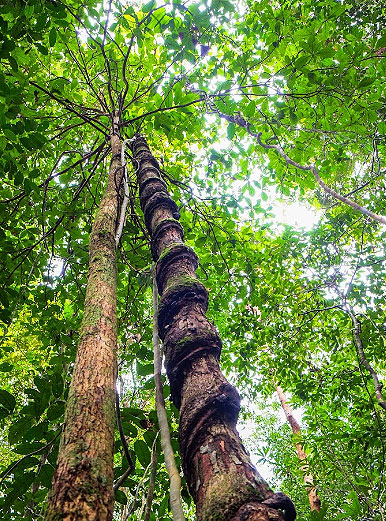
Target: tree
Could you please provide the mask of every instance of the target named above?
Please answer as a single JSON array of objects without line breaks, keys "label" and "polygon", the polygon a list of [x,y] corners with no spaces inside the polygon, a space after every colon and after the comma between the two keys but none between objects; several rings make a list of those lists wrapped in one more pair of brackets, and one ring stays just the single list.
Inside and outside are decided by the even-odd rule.
[{"label": "tree", "polygon": [[[364,468],[361,484],[352,487],[373,513],[381,505],[381,492],[375,500],[362,483],[377,483],[375,489],[381,491],[383,414],[355,387],[357,381],[368,382],[352,356],[348,318],[336,308],[329,292],[333,282],[340,291],[357,260],[347,252],[354,247],[360,258],[350,294],[355,311],[365,302],[364,353],[381,376],[382,364],[377,368],[382,342],[375,336],[383,329],[379,280],[382,280],[382,230],[376,222],[365,221],[357,206],[373,214],[386,215],[377,187],[383,187],[384,86],[383,48],[386,46],[381,33],[384,13],[369,4],[347,8],[333,1],[307,2],[301,6],[263,1],[249,3],[245,13],[236,12],[231,2],[212,2],[209,5],[175,3],[162,7],[150,3],[137,8],[88,2],[41,2],[1,6],[1,93],[6,105],[1,117],[1,162],[7,176],[2,191],[1,318],[7,327],[12,322],[41,345],[46,364],[33,365],[29,385],[14,398],[10,395],[13,370],[6,350],[3,368],[10,378],[0,398],[8,440],[15,450],[3,466],[8,498],[1,501],[8,518],[40,516],[55,461],[64,404],[67,394],[82,312],[85,328],[91,295],[83,312],[83,295],[86,285],[87,246],[85,239],[100,203],[107,171],[121,189],[110,218],[121,223],[121,208],[128,204],[128,219],[118,246],[118,364],[123,387],[132,388],[133,396],[121,410],[124,435],[132,437],[128,455],[123,439],[115,432],[115,479],[127,475],[115,497],[124,503],[131,495],[134,510],[144,482],[141,477],[140,464],[145,471],[157,444],[149,370],[151,354],[145,343],[150,339],[148,286],[151,259],[148,250],[149,235],[143,224],[136,196],[136,166],[128,167],[127,187],[118,183],[123,175],[121,150],[114,149],[112,167],[106,165],[112,151],[110,136],[114,116],[123,142],[140,132],[147,135],[175,201],[184,206],[182,217],[186,242],[196,247],[200,258],[200,278],[207,278],[213,297],[211,311],[224,339],[223,367],[241,374],[239,385],[244,388],[246,366],[252,372],[256,351],[250,349],[243,314],[247,303],[258,308],[262,318],[255,332],[259,353],[258,367],[263,374],[269,367],[263,349],[267,343],[276,356],[278,375],[299,405],[307,392],[317,412],[307,417],[307,436],[317,437],[321,417],[326,439],[335,432],[323,402],[319,381],[330,381],[325,391],[324,404],[334,404],[333,372],[337,373],[350,397],[341,414],[361,430],[349,411],[362,403],[364,439],[378,440],[371,450],[378,470],[373,476]],[[299,236],[287,231],[273,239],[269,203],[275,189],[284,198],[306,198],[315,206],[328,205],[327,216],[317,233]],[[110,391],[105,411],[111,434],[114,380],[108,384]],[[168,506],[156,487],[153,502],[160,519]],[[354,468],[348,446],[340,471],[350,483],[350,473],[344,467]],[[115,222],[109,222],[110,260],[115,253]],[[336,204],[336,194],[356,200],[357,207]],[[102,488],[111,511],[111,473]],[[319,366],[321,351],[334,361],[332,368]],[[358,436],[353,444],[356,456],[367,449]],[[94,275],[102,278],[107,269],[102,257]],[[141,390],[126,376],[134,370]],[[329,328],[322,318],[329,311],[333,317]],[[341,357],[329,345],[344,346]],[[232,332],[227,322],[230,313],[235,318]],[[168,407],[168,414],[176,421],[177,411]],[[76,390],[76,377],[71,386],[70,402]],[[261,175],[253,176],[253,168],[263,169]],[[128,459],[137,459],[131,472]],[[359,278],[366,271],[367,285]],[[113,310],[106,315],[114,322]]]}]

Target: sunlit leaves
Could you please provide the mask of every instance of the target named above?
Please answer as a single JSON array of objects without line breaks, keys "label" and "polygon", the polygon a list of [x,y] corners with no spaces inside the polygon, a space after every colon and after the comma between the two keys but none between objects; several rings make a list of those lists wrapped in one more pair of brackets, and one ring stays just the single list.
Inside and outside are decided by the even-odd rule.
[{"label": "sunlit leaves", "polygon": [[[343,287],[358,262],[360,270],[353,281],[350,301],[362,311],[363,333],[369,360],[384,370],[384,233],[316,188],[312,174],[290,167],[274,151],[264,151],[245,129],[218,117],[217,110],[229,116],[241,115],[267,144],[280,144],[292,159],[306,165],[316,162],[326,183],[384,213],[383,158],[385,129],[384,40],[378,14],[370,5],[348,7],[334,0],[298,4],[263,0],[248,2],[241,11],[234,2],[174,3],[161,8],[151,1],[141,6],[114,4],[105,38],[106,2],[36,2],[31,0],[0,7],[0,102],[0,162],[4,180],[0,198],[0,268],[2,333],[8,335],[1,349],[0,373],[5,382],[0,394],[0,421],[4,430],[3,471],[22,456],[40,449],[52,440],[60,427],[77,343],[87,276],[88,239],[93,216],[100,200],[110,156],[107,149],[111,123],[111,94],[116,109],[127,86],[120,130],[126,140],[138,131],[146,134],[181,213],[187,243],[195,247],[200,259],[198,274],[210,290],[210,313],[224,339],[222,366],[245,394],[254,399],[259,392],[272,393],[272,369],[303,409],[321,484],[332,503],[332,488],[341,494],[339,509],[356,500],[343,490],[344,477],[329,461],[326,447],[332,446],[350,469],[370,454],[357,486],[364,494],[365,480],[373,486],[379,480],[380,436],[365,381],[371,394],[371,381],[362,376],[353,347],[351,326],[341,309],[333,309],[314,315],[312,310],[333,304],[333,275]],[[154,408],[151,341],[151,255],[135,188],[135,169],[131,170],[129,148],[126,144],[132,200],[118,253],[119,369],[122,380],[122,424],[135,467],[115,497],[120,505],[131,504],[148,465],[158,426]],[[6,481],[5,520],[23,516],[33,481],[39,488],[36,505],[43,504],[57,454],[58,438],[37,473],[41,453],[25,458]],[[320,228],[312,234],[302,234],[279,225],[275,214],[280,198],[288,205],[299,197],[324,210]],[[287,479],[294,459],[281,437],[272,434],[272,452],[261,450],[260,458],[276,457],[276,475],[290,489],[300,476],[296,472]],[[160,485],[154,505],[159,519],[167,517],[168,501],[166,476],[160,455]],[[118,432],[115,438],[115,479],[124,473],[128,464]],[[100,143],[107,144],[99,153],[81,160]],[[174,425],[177,413],[167,400],[168,413]],[[301,502],[302,485],[293,494]],[[90,124],[104,125],[105,135]],[[7,332],[11,317],[16,324]]]}]

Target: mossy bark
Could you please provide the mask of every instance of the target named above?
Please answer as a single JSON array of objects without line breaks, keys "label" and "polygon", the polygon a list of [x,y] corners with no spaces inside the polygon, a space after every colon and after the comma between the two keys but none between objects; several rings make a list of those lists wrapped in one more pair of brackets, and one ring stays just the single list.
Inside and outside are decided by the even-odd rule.
[{"label": "mossy bark", "polygon": [[[180,410],[180,443],[184,472],[191,494],[195,500],[198,521],[252,521],[283,520],[282,512],[272,507],[289,507],[292,511],[286,519],[294,518],[294,509],[290,500],[283,494],[275,495],[251,463],[236,430],[236,426],[240,405],[239,395],[234,387],[227,382],[219,367],[221,341],[214,325],[207,319],[208,293],[205,287],[197,280],[196,271],[198,260],[193,250],[184,244],[183,230],[179,220],[178,208],[170,197],[165,183],[161,178],[158,163],[152,155],[144,138],[138,137],[132,142],[133,162],[138,176],[141,206],[144,213],[145,222],[152,239],[152,254],[156,264],[156,276],[158,291],[161,297],[158,318],[159,334],[164,346],[167,373],[170,381],[172,400]],[[262,503],[271,500],[270,507]],[[274,500],[275,496],[279,496],[282,502]]]},{"label": "mossy bark", "polygon": [[111,136],[112,158],[106,188],[94,220],[89,245],[89,270],[84,309],[76,360],[68,397],[64,424],[55,474],[44,521],[110,521],[113,516],[113,457],[115,418],[116,344],[117,346],[116,293],[116,256],[115,233],[119,202],[117,189],[120,185],[123,173],[120,159],[121,143],[116,125]]}]

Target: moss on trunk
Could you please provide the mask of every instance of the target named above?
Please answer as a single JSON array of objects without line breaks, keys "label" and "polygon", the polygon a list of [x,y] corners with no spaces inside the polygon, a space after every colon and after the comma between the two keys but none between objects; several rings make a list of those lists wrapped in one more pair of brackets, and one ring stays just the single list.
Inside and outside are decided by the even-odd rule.
[{"label": "moss on trunk", "polygon": [[121,143],[116,129],[111,136],[112,156],[107,185],[95,217],[89,244],[89,275],[86,293],[83,319],[80,332],[80,340],[66,407],[65,420],[53,484],[49,497],[49,502],[44,521],[111,521],[113,514],[113,460],[115,417],[115,398],[117,327],[116,320],[116,259],[115,230],[119,207],[119,200],[117,192],[122,176],[120,157]]},{"label": "moss on trunk", "polygon": [[[284,520],[278,508],[288,505],[293,517],[294,510],[291,501],[283,495],[274,495],[265,482],[252,465],[235,428],[240,406],[239,396],[235,388],[229,384],[221,372],[218,361],[221,349],[221,341],[214,325],[207,320],[208,293],[204,286],[197,280],[196,271],[198,260],[193,250],[184,244],[183,230],[179,222],[178,208],[169,195],[165,184],[161,178],[157,161],[152,155],[144,138],[138,136],[132,143],[133,161],[138,175],[141,205],[146,225],[152,238],[152,255],[157,264],[156,276],[158,291],[161,296],[158,319],[159,333],[165,347],[167,372],[170,382],[172,399],[180,411],[180,444],[185,477],[196,504],[198,521],[253,521]],[[262,503],[278,496],[285,502],[273,501],[269,507]]]}]

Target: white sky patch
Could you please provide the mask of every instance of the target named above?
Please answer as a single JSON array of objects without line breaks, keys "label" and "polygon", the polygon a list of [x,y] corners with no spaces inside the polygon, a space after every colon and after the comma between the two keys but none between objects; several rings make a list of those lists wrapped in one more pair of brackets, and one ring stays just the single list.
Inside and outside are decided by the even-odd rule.
[{"label": "white sky patch", "polygon": [[290,226],[297,229],[301,228],[307,230],[309,230],[316,226],[320,218],[320,211],[306,206],[305,203],[277,201],[271,201],[272,209],[272,213],[274,213],[278,225],[282,224]]},{"label": "white sky patch", "polygon": [[[256,429],[255,421],[251,420],[246,421],[239,421],[237,425],[237,429],[242,440],[246,443],[250,458],[253,464],[264,479],[270,484],[276,479],[273,467],[268,462],[261,461],[262,457],[259,453],[264,447],[264,442],[259,442],[253,435]],[[274,411],[279,424],[284,425],[287,421],[283,410],[281,407]],[[302,421],[302,409],[293,409],[293,414],[296,420],[301,427]],[[254,409],[254,413],[258,415],[264,415],[264,411],[260,410],[256,405],[255,408],[251,402],[247,401],[245,405],[248,409]],[[275,392],[271,399],[266,401],[269,403],[279,403]],[[270,409],[271,412],[275,409]]]}]

